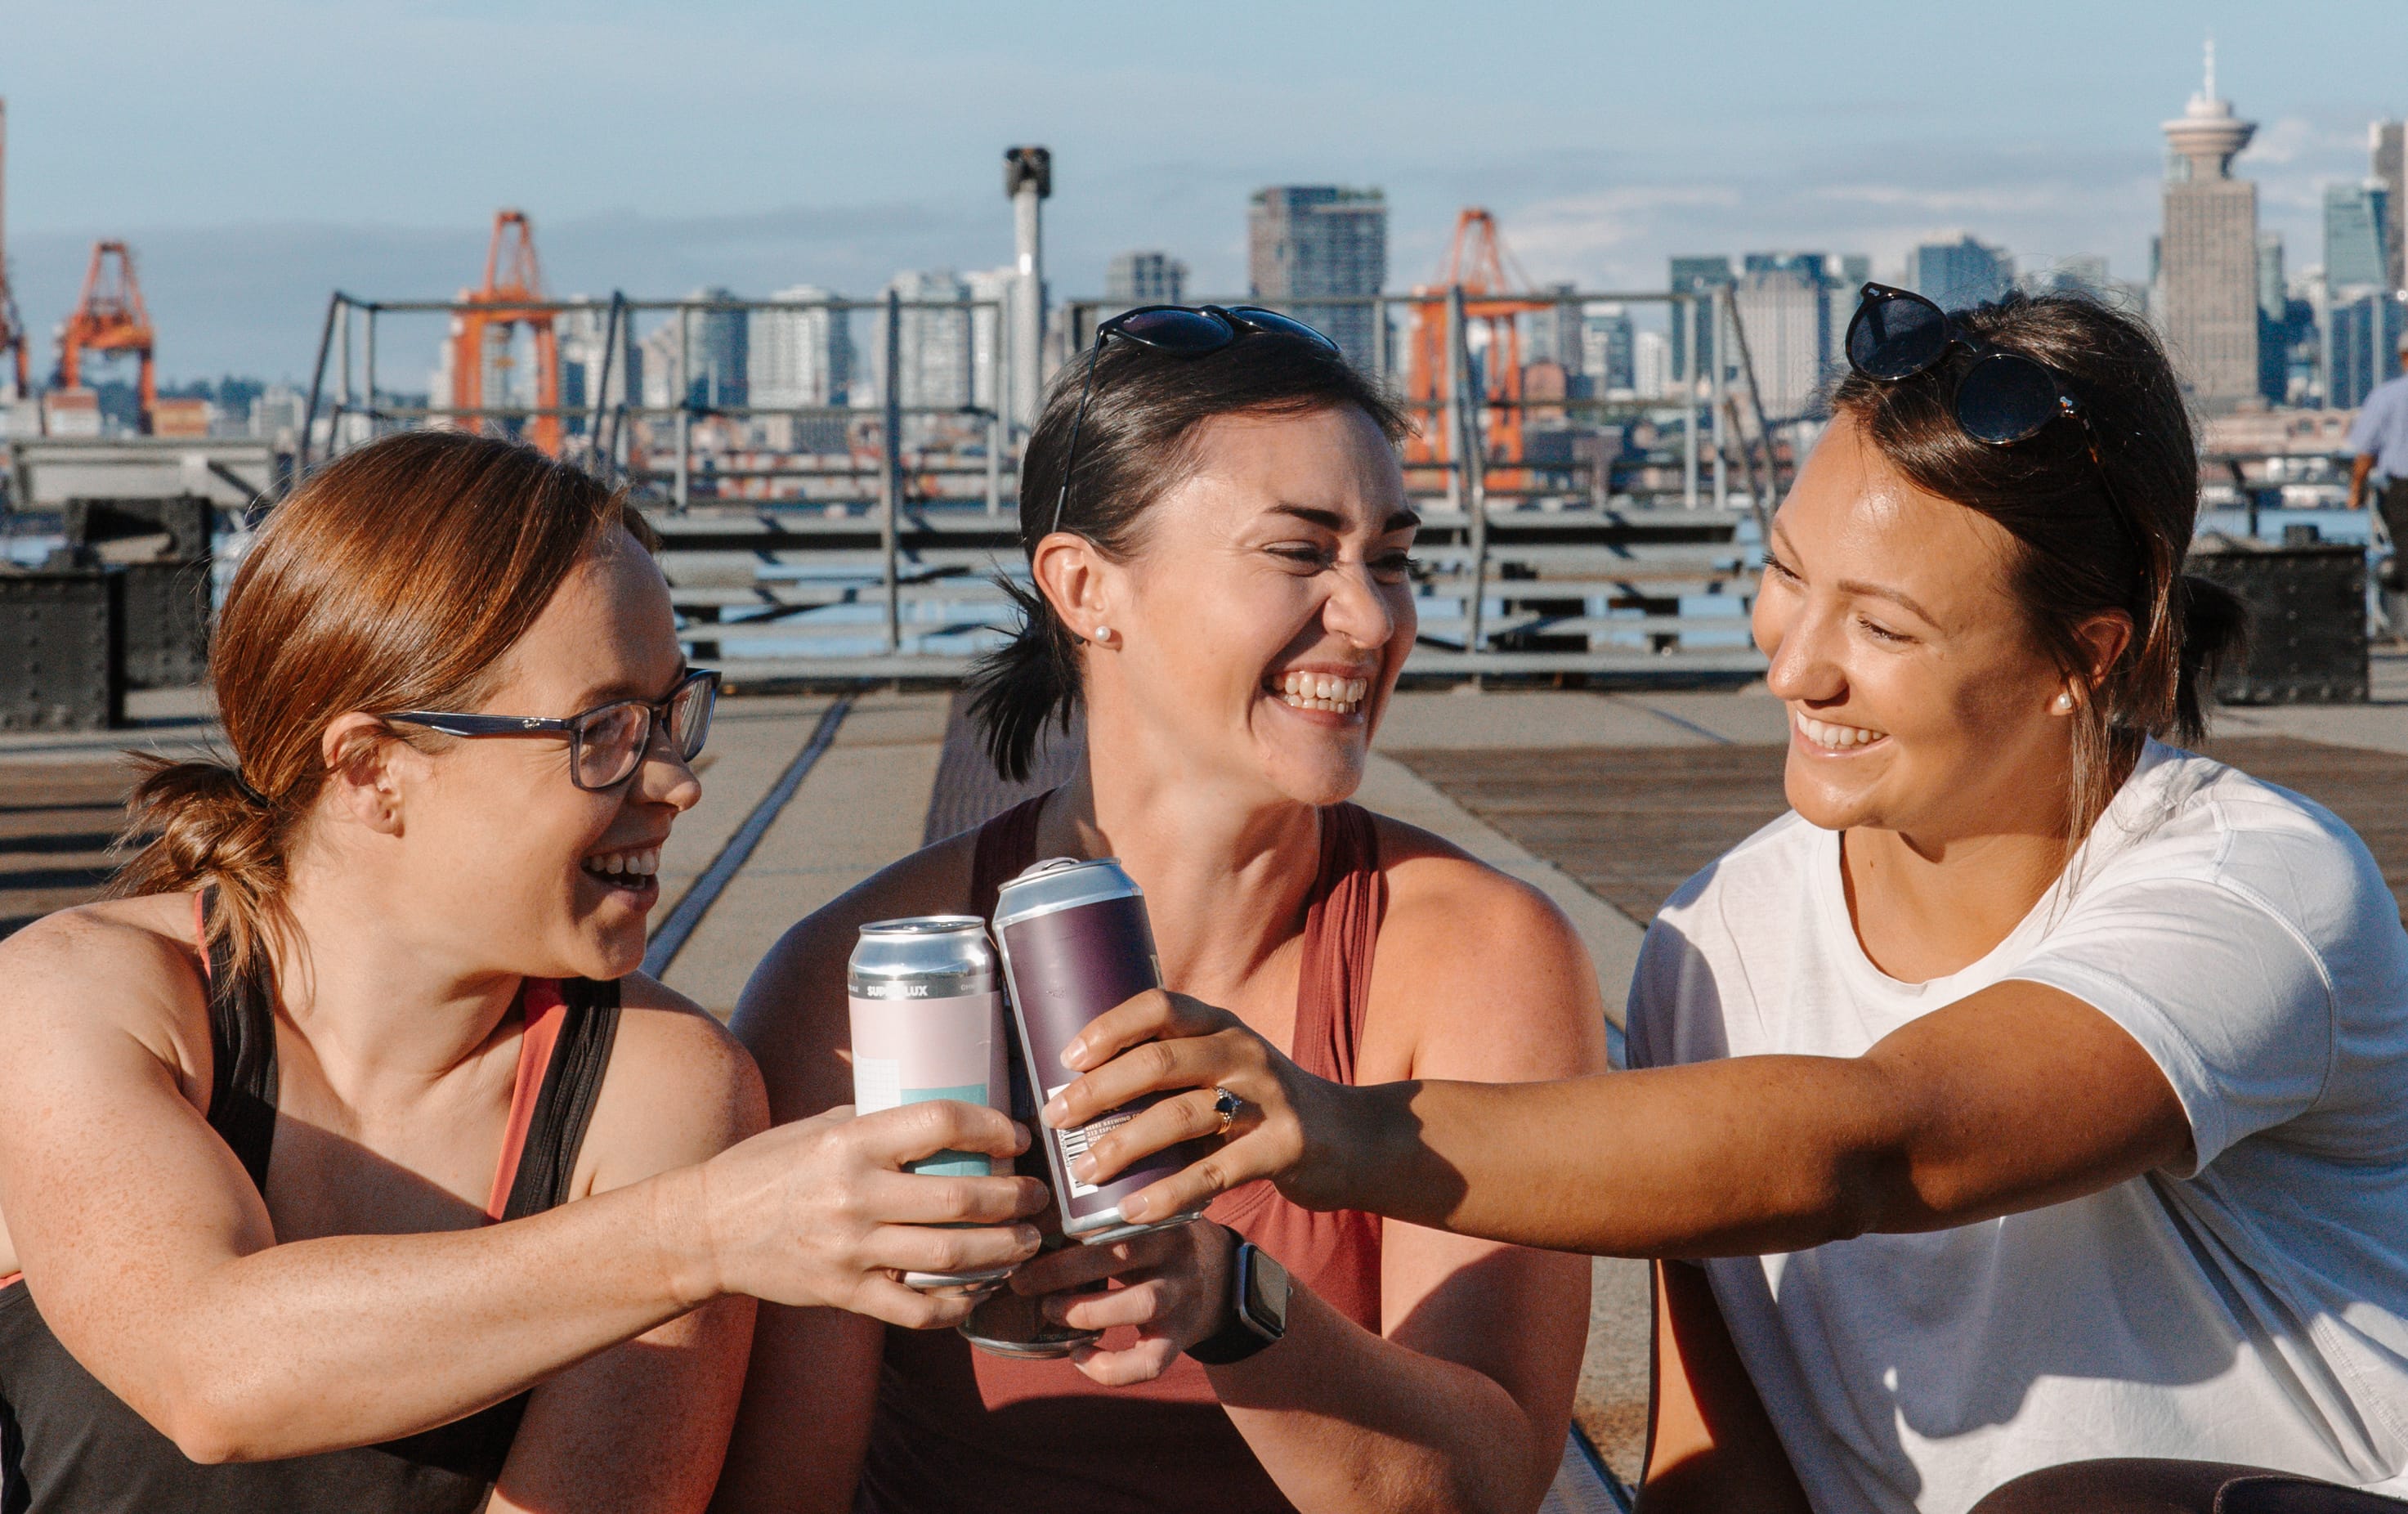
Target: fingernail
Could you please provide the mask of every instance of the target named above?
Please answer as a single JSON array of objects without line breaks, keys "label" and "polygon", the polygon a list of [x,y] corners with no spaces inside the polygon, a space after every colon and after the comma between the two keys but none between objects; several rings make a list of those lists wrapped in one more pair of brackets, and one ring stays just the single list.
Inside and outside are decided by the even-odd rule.
[{"label": "fingernail", "polygon": [[1064,1099],[1058,1096],[1047,1102],[1042,1112],[1044,1119],[1050,1125],[1060,1126],[1067,1113],[1067,1104]]},{"label": "fingernail", "polygon": [[1027,1129],[1015,1120],[1010,1123],[1015,1141],[1014,1153],[1026,1149],[1031,1140],[1031,1135]]},{"label": "fingernail", "polygon": [[1041,1234],[1035,1227],[1024,1225],[1014,1226],[1014,1244],[1025,1252],[1032,1253],[1041,1245]]},{"label": "fingernail", "polygon": [[1082,1182],[1091,1182],[1096,1175],[1096,1160],[1090,1155],[1082,1155],[1074,1160],[1070,1164],[1071,1175]]},{"label": "fingernail", "polygon": [[1149,1206],[1147,1201],[1140,1197],[1133,1197],[1125,1201],[1121,1206],[1124,1219],[1130,1222],[1142,1222],[1147,1217]]},{"label": "fingernail", "polygon": [[1075,1039],[1064,1049],[1060,1059],[1066,1067],[1075,1070],[1083,1070],[1086,1055],[1086,1045],[1082,1039]]}]

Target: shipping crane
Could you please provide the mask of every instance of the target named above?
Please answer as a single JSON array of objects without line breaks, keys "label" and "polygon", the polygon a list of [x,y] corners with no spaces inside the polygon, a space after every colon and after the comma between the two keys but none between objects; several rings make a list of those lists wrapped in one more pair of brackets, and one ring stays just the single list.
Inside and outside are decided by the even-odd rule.
[{"label": "shipping crane", "polygon": [[30,392],[28,355],[23,328],[8,279],[6,253],[5,221],[6,196],[6,100],[0,98],[0,356],[13,356],[14,396],[23,399]]},{"label": "shipping crane", "polygon": [[58,331],[58,361],[54,382],[58,387],[73,389],[82,385],[82,366],[86,355],[136,355],[139,365],[138,390],[142,430],[150,432],[157,401],[153,356],[154,331],[143,301],[128,244],[106,239],[95,243],[79,302]]},{"label": "shipping crane", "polygon": [[[1463,291],[1467,350],[1476,326],[1485,328],[1483,393],[1476,397],[1485,419],[1484,452],[1489,462],[1518,466],[1523,458],[1524,379],[1516,316],[1552,310],[1551,301],[1515,293],[1531,287],[1506,252],[1494,217],[1487,209],[1473,207],[1460,210],[1440,281],[1418,289],[1410,397],[1423,407],[1441,406],[1454,392],[1459,376],[1450,373],[1447,337],[1449,292],[1459,284]],[[1455,459],[1458,441],[1451,425],[1427,423],[1407,444],[1408,462],[1446,466]],[[1418,413],[1434,417],[1440,412],[1425,407]]]},{"label": "shipping crane", "polygon": [[[485,417],[473,413],[487,408],[487,369],[494,369],[497,391],[512,362],[509,351],[516,326],[527,326],[533,340],[535,368],[535,413],[528,438],[544,454],[559,455],[563,432],[559,405],[559,373],[552,311],[543,307],[542,282],[529,219],[521,209],[504,209],[495,213],[482,286],[461,292],[452,324],[452,406],[467,413],[466,425],[481,431]],[[490,397],[497,402],[507,397],[499,392]]]}]

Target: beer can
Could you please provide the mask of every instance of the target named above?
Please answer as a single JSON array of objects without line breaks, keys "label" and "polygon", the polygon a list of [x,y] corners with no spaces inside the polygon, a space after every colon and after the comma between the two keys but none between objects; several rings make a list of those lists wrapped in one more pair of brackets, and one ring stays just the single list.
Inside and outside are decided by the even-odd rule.
[{"label": "beer can", "polygon": [[[856,1113],[865,1115],[918,1102],[952,1099],[1010,1112],[1008,1053],[994,954],[982,921],[972,916],[895,918],[865,925],[848,964],[848,989]],[[905,1273],[902,1281],[924,1291],[967,1296],[986,1291],[1010,1274],[1008,1267],[961,1274]],[[987,1155],[947,1150],[907,1164],[907,1172],[938,1175],[992,1175],[996,1164]]]},{"label": "beer can", "polygon": [[[1059,859],[1039,862],[1001,887],[994,922],[1021,1049],[1041,1107],[1074,1079],[1060,1055],[1094,1017],[1138,994],[1162,986],[1159,962],[1140,888],[1115,858],[1091,860]],[[1154,1092],[1108,1113],[1078,1130],[1045,1131],[1049,1169],[1067,1236],[1090,1245],[1188,1222],[1193,1213],[1142,1225],[1125,1222],[1121,1203],[1140,1189],[1186,1167],[1206,1153],[1202,1143],[1187,1142],[1154,1154],[1097,1187],[1071,1177],[1068,1165],[1102,1135],[1169,1095]]]}]

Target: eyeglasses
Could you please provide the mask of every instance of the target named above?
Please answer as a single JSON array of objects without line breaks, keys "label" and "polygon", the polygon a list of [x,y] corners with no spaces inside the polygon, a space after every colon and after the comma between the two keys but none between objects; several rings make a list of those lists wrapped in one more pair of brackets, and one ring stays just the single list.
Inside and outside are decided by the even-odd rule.
[{"label": "eyeglasses", "polygon": [[1118,335],[1147,348],[1182,358],[1201,357],[1226,348],[1247,334],[1274,334],[1301,338],[1332,354],[1343,355],[1336,341],[1313,327],[1281,313],[1255,306],[1234,307],[1156,305],[1128,310],[1099,324],[1066,454],[1061,483],[1050,531],[1059,531],[1084,413],[1093,394],[1096,361],[1109,339]]},{"label": "eyeglasses", "polygon": [[626,781],[640,766],[656,728],[665,728],[681,760],[689,762],[700,754],[707,741],[722,674],[716,670],[695,669],[686,673],[664,699],[619,699],[566,718],[408,711],[384,715],[385,720],[423,727],[459,737],[566,734],[570,745],[570,778],[575,786],[587,791],[606,790]]}]

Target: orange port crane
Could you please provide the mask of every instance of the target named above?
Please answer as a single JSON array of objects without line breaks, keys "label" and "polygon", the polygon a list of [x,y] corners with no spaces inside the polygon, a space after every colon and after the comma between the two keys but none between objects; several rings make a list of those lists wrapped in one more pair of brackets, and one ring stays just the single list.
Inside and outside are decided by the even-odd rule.
[{"label": "orange port crane", "polygon": [[144,431],[150,429],[157,400],[153,356],[154,332],[136,281],[132,254],[124,241],[96,241],[77,307],[59,329],[56,385],[71,389],[82,384],[82,365],[87,355],[134,354],[138,357],[140,413]]},{"label": "orange port crane", "polygon": [[559,454],[563,432],[559,405],[559,373],[552,311],[542,308],[542,282],[529,219],[521,209],[502,209],[495,213],[481,287],[461,292],[452,324],[452,406],[471,413],[464,422],[470,429],[484,430],[484,418],[472,413],[487,407],[486,382],[488,367],[505,374],[511,361],[508,350],[516,326],[527,326],[534,343],[536,414],[530,425],[529,440],[546,454]]},{"label": "orange port crane", "polygon": [[[1516,316],[1552,310],[1550,301],[1515,294],[1531,287],[1507,252],[1492,213],[1483,207],[1461,209],[1439,282],[1418,288],[1410,397],[1422,407],[1441,406],[1454,392],[1458,376],[1449,372],[1447,339],[1449,291],[1458,284],[1463,289],[1467,349],[1475,326],[1486,328],[1484,392],[1479,397],[1485,419],[1484,453],[1490,462],[1514,465],[1523,460],[1523,370]],[[1407,461],[1441,466],[1453,462],[1459,442],[1449,424],[1429,422],[1408,442]],[[1434,418],[1443,412],[1425,407],[1418,413]]]}]

